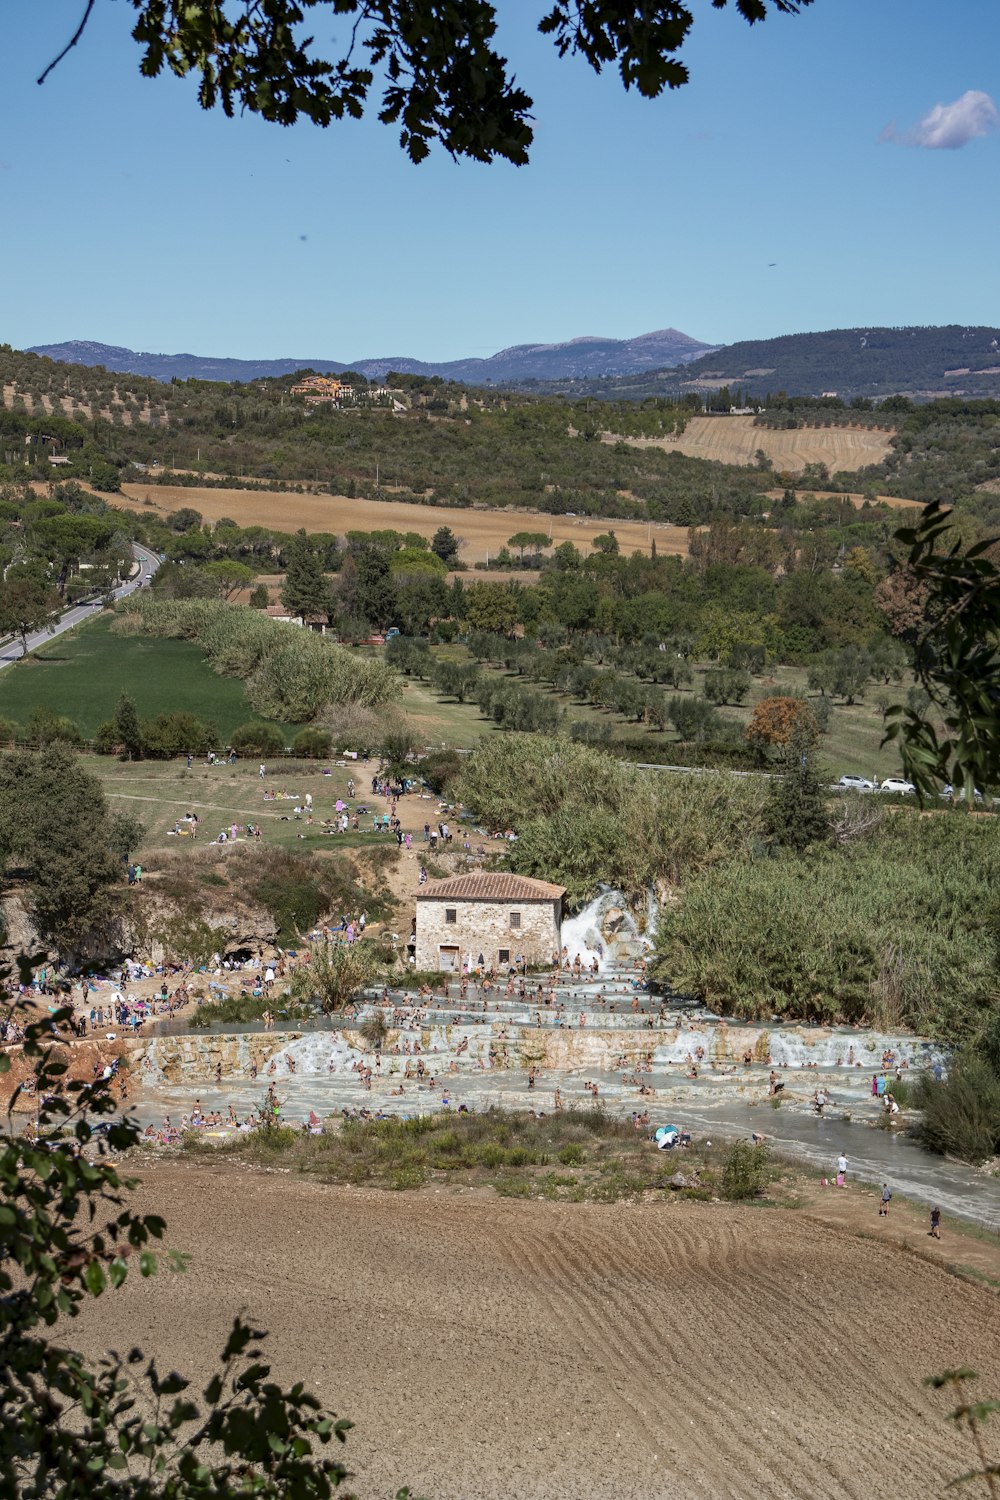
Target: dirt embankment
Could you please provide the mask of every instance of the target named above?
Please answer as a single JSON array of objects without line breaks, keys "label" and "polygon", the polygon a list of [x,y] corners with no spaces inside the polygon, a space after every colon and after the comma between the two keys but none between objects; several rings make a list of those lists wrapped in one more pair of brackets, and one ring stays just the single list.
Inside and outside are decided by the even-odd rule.
[{"label": "dirt embankment", "polygon": [[272,1332],[270,1356],[281,1379],[304,1378],[332,1408],[356,1421],[346,1450],[359,1495],[384,1497],[405,1482],[436,1500],[557,1500],[584,1495],[596,1500],[745,1500],[758,1496],[823,1500],[928,1500],[971,1459],[944,1414],[945,1403],[921,1387],[923,1375],[966,1363],[980,1371],[983,1395],[1000,1392],[996,1297],[896,1247],[821,1225],[800,1212],[674,1202],[608,1206],[509,1201],[473,1193],[394,1194],[342,1188],[220,1164],[213,1169],[181,1160],[144,1168],[139,1204],[166,1214],[173,1244],[194,1254],[187,1275],[136,1283],[88,1308],[72,1329],[73,1341],[93,1352],[139,1344],[156,1352],[162,1367],[198,1370],[240,1309]]}]

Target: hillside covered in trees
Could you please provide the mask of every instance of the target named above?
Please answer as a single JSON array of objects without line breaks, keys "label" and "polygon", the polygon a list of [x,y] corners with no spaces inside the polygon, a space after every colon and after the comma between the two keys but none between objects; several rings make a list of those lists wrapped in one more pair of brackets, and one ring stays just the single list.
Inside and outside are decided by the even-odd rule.
[{"label": "hillside covered in trees", "polygon": [[[1000,480],[1000,401],[957,397],[919,403],[905,396],[844,398],[772,393],[754,420],[763,428],[876,425],[893,433],[885,461],[865,469],[834,473],[818,463],[796,473],[777,471],[761,452],[750,467],[693,457],[658,443],[681,434],[705,398],[694,393],[614,402],[474,389],[435,378],[396,374],[392,399],[369,396],[370,384],[361,374],[347,377],[352,394],[339,404],[311,404],[291,391],[296,377],[239,384],[193,380],[164,383],[0,349],[0,481],[76,479],[111,494],[125,481],[294,487],[366,499],[390,498],[430,505],[520,507],[547,513],[629,518],[689,526],[724,518],[774,525],[774,488],[829,490],[954,503],[989,525]],[[746,400],[745,386],[721,387],[707,398],[715,410]]]},{"label": "hillside covered in trees", "polygon": [[830,390],[846,399],[856,396],[880,399],[893,394],[985,396],[1000,396],[1000,327],[951,325],[942,327],[864,327],[808,333],[734,343],[673,369],[603,380],[538,383],[533,389],[576,399],[641,400],[651,396],[675,397],[688,390],[710,390],[720,383],[739,386],[756,399],[778,390],[817,397]]}]

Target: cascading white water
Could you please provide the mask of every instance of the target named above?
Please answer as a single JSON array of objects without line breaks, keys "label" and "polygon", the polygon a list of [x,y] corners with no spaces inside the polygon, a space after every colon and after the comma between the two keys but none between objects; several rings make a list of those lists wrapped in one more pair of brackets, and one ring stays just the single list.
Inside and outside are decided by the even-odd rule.
[{"label": "cascading white water", "polygon": [[362,1053],[359,1046],[352,1047],[341,1032],[325,1031],[311,1033],[295,1039],[275,1053],[273,1059],[275,1077],[285,1077],[292,1073],[289,1060],[294,1063],[294,1072],[306,1075],[320,1075],[349,1068],[351,1064]]},{"label": "cascading white water", "polygon": [[[620,890],[604,887],[578,914],[564,921],[561,927],[561,941],[569,963],[573,963],[578,954],[584,967],[592,967],[595,960],[601,973],[614,960],[631,956],[639,949],[650,944],[655,927],[657,910],[655,894],[650,890],[647,899],[646,933],[640,933],[626,897]],[[609,917],[614,912],[613,925],[609,925]]]}]

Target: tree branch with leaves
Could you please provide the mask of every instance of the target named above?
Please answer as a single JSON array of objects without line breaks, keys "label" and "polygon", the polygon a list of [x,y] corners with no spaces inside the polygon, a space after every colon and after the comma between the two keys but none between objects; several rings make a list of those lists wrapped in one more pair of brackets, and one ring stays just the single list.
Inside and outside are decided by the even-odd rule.
[{"label": "tree branch with leaves", "polygon": [[[533,138],[532,102],[496,46],[497,8],[486,0],[203,0],[130,0],[138,16],[132,35],[142,48],[141,73],[151,79],[165,71],[199,78],[198,101],[205,110],[220,106],[229,117],[244,109],[287,127],[303,116],[323,127],[346,118],[361,119],[376,85],[381,91],[379,121],[400,126],[400,144],[414,163],[423,160],[436,142],[454,157],[526,163]],[[615,65],[624,87],[651,99],[688,81],[688,69],[678,56],[694,22],[691,0],[559,0],[538,22],[538,31],[552,39],[560,56],[581,55],[598,74]],[[733,9],[751,25],[774,13],[797,14],[813,0],[733,0]],[[37,80],[42,84],[67,53],[81,42],[96,2],[90,0],[72,37]],[[335,36],[338,21],[342,29],[336,47],[320,50],[308,27]],[[713,8],[725,9],[729,0],[712,0]]]},{"label": "tree branch with leaves", "polygon": [[951,513],[936,502],[925,508],[916,527],[899,529],[895,537],[910,548],[905,566],[911,579],[925,590],[924,620],[915,645],[915,672],[941,724],[936,727],[925,707],[896,705],[888,710],[889,725],[883,743],[898,744],[905,773],[924,795],[938,791],[942,782],[964,787],[967,806],[972,804],[974,789],[1000,789],[1000,568],[995,560],[996,539],[965,545],[951,529]]},{"label": "tree branch with leaves", "polygon": [[[162,1264],[182,1272],[185,1258],[173,1252],[162,1258],[151,1247],[164,1238],[166,1225],[159,1215],[134,1213],[127,1202],[135,1181],[120,1175],[110,1152],[126,1152],[140,1142],[139,1126],[134,1119],[119,1118],[106,1080],[84,1083],[69,1078],[68,1050],[72,1045],[71,1012],[65,1009],[37,1020],[37,1011],[8,999],[0,1014],[0,1075],[10,1075],[15,1059],[21,1079],[11,1093],[0,1148],[0,1464],[3,1493],[17,1500],[161,1500],[217,1500],[220,1495],[278,1500],[326,1500],[348,1475],[338,1450],[352,1424],[327,1412],[300,1381],[287,1390],[270,1379],[270,1367],[260,1359],[265,1334],[236,1319],[217,1365],[195,1382],[175,1373],[165,1374],[139,1349],[92,1362],[59,1341],[64,1319],[76,1317],[85,1301],[117,1291],[136,1264],[142,1277],[155,1275]],[[18,1129],[14,1109],[29,1089],[39,1101],[37,1123],[30,1129]],[[22,985],[44,954],[20,961]]]}]

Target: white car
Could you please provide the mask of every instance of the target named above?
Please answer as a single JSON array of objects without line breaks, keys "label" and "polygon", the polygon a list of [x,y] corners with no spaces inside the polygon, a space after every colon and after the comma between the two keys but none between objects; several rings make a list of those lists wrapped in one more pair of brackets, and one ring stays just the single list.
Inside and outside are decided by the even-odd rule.
[{"label": "white car", "polygon": [[872,792],[875,788],[874,783],[869,779],[856,775],[842,775],[836,784],[839,789],[852,790],[860,792]]},{"label": "white car", "polygon": [[912,795],[916,793],[915,785],[900,777],[891,777],[883,780],[877,790],[887,793],[901,795]]}]

